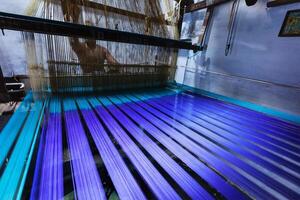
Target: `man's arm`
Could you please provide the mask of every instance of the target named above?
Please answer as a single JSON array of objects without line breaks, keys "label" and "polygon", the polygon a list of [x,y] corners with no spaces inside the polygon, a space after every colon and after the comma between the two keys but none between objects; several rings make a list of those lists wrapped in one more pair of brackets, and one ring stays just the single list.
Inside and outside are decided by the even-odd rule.
[{"label": "man's arm", "polygon": [[76,5],[76,3],[71,0],[61,0],[62,11],[64,16],[64,20],[69,22],[78,23],[79,19],[80,11],[80,9],[78,5]]},{"label": "man's arm", "polygon": [[[61,4],[62,10],[64,16],[64,20],[69,22],[78,23],[79,18],[80,10],[79,6],[75,4],[76,3],[71,1],[73,0],[61,0]],[[69,38],[71,47],[75,52],[76,54],[81,53],[83,46],[82,42],[81,44],[78,38]]]},{"label": "man's arm", "polygon": [[108,64],[120,64],[118,62],[111,54],[106,48],[103,48],[105,53],[105,57],[107,61]]}]

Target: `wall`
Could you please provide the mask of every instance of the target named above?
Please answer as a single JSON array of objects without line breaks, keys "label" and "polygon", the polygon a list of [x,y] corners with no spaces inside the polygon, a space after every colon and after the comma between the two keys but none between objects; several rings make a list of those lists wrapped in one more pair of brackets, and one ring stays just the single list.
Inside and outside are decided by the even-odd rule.
[{"label": "wall", "polygon": [[[27,65],[25,52],[24,45],[21,34],[20,32],[14,31],[4,30],[5,35],[0,34],[0,65],[3,71],[4,76],[11,76],[13,72],[13,74],[22,75],[26,74],[26,67]],[[26,9],[30,4],[31,0],[0,0],[0,11],[5,12],[17,14],[24,14]]]},{"label": "wall", "polygon": [[[300,9],[300,3],[293,4],[272,8],[266,8],[266,0],[259,0],[255,6],[247,7],[243,0],[241,0],[238,12],[232,50],[228,56],[225,56],[225,48],[228,30],[227,29],[232,2],[221,5],[215,8],[207,40],[208,48],[206,51],[196,53],[185,51],[180,51],[177,66],[176,81],[187,85],[230,97],[259,104],[265,106],[293,114],[300,114],[300,37],[278,37],[279,32],[287,10],[296,9]],[[186,14],[184,21],[191,26],[201,20],[205,11],[198,11],[198,13]],[[187,37],[183,35],[182,38]]]}]

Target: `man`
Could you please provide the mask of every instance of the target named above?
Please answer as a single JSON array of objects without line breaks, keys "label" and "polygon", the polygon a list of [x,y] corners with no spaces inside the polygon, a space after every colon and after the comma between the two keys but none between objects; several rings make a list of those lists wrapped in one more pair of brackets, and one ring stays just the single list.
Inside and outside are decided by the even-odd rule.
[{"label": "man", "polygon": [[99,66],[100,71],[104,71],[103,65],[104,63],[111,64],[119,64],[116,60],[110,53],[107,49],[101,46],[96,44],[96,40],[90,39],[86,40],[86,42],[79,42],[79,38],[71,38],[70,40],[70,44],[73,50],[76,54],[78,58],[83,72],[86,73],[90,73],[94,71],[95,71],[95,67]]},{"label": "man", "polygon": [[[88,39],[84,42],[80,42],[78,38],[70,38],[70,44],[73,50],[76,54],[78,58],[83,72],[86,73],[90,73],[95,71],[95,68],[99,67],[97,70],[103,71],[104,69],[103,64],[107,63],[108,64],[118,64],[117,60],[115,59],[107,49],[101,46],[96,44],[96,40],[92,39]],[[64,19],[69,22],[78,23],[79,20],[80,10],[79,6],[73,3],[69,0],[62,0],[62,10],[64,15]],[[88,21],[87,20],[86,25],[90,25],[92,24]]]}]

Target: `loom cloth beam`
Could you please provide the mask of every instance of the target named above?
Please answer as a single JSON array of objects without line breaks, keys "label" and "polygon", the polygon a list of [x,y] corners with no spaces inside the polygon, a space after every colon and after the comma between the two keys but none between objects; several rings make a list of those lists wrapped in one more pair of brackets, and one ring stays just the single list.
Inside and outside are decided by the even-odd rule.
[{"label": "loom cloth beam", "polygon": [[186,42],[164,38],[134,33],[95,27],[58,21],[26,16],[0,12],[0,28],[20,31],[31,32],[45,34],[65,36],[73,37],[86,38],[116,42],[126,43],[155,46],[165,47],[179,49],[187,49],[196,51],[200,50],[200,47]]}]

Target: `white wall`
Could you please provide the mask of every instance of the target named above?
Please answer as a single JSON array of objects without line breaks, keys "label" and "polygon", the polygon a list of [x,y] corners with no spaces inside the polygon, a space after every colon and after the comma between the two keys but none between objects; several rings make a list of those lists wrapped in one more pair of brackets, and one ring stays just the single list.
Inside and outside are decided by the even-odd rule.
[{"label": "white wall", "polygon": [[[266,9],[266,0],[259,0],[255,6],[247,7],[243,0],[241,0],[237,18],[236,30],[231,54],[225,57],[225,48],[228,29],[227,29],[230,11],[232,2],[218,6],[214,11],[213,19],[207,43],[208,47],[207,51],[201,52],[187,60],[187,55],[192,56],[193,52],[181,51],[178,60],[178,67],[176,81],[180,83],[199,88],[212,92],[231,97],[260,104],[290,113],[300,114],[300,37],[278,37],[279,32],[287,10],[300,9],[300,3],[293,4]],[[194,22],[200,19],[194,13],[185,15],[185,21]]]},{"label": "white wall", "polygon": [[[26,72],[27,65],[25,51],[23,42],[21,37],[21,33],[16,31],[12,31],[4,30],[5,35],[0,34],[0,65],[2,69],[5,76],[11,76],[11,73],[24,75]],[[0,0],[0,11],[5,12],[17,14],[25,14],[25,10],[32,0]]]}]

